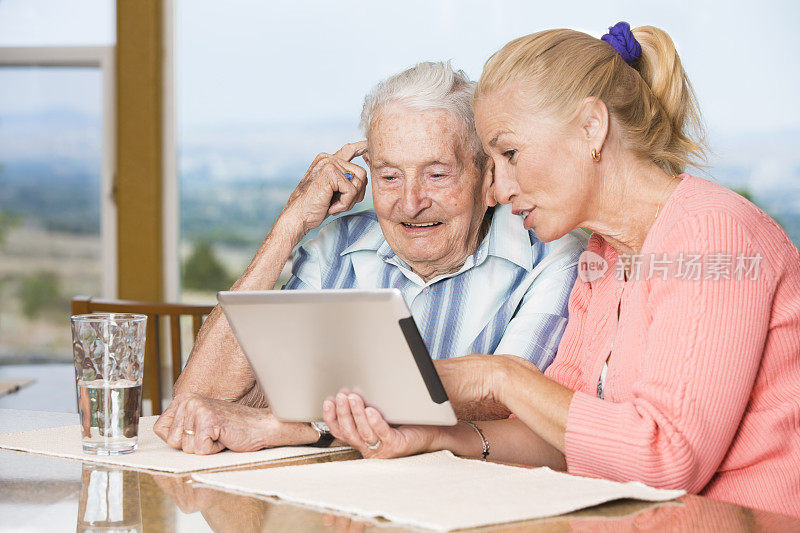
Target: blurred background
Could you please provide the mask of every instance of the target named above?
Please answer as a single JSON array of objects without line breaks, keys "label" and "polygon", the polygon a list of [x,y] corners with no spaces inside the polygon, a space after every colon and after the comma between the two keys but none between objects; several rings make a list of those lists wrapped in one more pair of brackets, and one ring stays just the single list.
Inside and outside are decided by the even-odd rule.
[{"label": "blurred background", "polygon": [[617,0],[558,2],[443,0],[405,1],[297,0],[292,2],[243,0],[0,0],[0,373],[30,372],[29,364],[70,363],[69,299],[78,294],[152,301],[215,302],[214,292],[228,287],[244,269],[314,155],[360,138],[357,128],[363,96],[378,81],[421,60],[450,60],[476,80],[487,57],[512,38],[547,28],[569,27],[600,36],[617,21],[659,26],[671,33],[699,98],[713,151],[709,168],[693,171],[745,194],[780,223],[796,245],[800,243],[800,61],[800,6],[795,1],[727,2],[698,1],[650,2]]}]

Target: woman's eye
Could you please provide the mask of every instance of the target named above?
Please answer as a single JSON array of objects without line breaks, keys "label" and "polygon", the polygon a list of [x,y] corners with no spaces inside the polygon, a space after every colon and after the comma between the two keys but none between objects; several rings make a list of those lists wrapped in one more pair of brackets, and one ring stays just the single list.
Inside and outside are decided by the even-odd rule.
[{"label": "woman's eye", "polygon": [[439,173],[435,173],[431,176],[438,178],[445,177],[446,175],[447,174]]},{"label": "woman's eye", "polygon": [[396,179],[396,176],[390,175],[383,175],[385,176],[381,176],[381,179],[388,181],[392,181]]},{"label": "woman's eye", "polygon": [[517,152],[517,150],[513,149],[504,151],[502,155],[508,159],[509,161],[513,160],[513,159]]}]

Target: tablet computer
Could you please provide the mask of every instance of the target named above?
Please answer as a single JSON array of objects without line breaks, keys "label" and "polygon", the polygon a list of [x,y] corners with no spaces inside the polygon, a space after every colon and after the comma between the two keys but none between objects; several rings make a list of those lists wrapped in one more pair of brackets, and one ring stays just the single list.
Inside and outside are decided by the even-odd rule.
[{"label": "tablet computer", "polygon": [[346,289],[313,291],[226,291],[218,293],[218,300],[273,412],[280,420],[309,422],[322,420],[322,406],[324,399],[346,389],[360,394],[368,406],[375,407],[390,424],[455,425],[457,420],[427,349],[400,291],[396,289],[360,290]]}]

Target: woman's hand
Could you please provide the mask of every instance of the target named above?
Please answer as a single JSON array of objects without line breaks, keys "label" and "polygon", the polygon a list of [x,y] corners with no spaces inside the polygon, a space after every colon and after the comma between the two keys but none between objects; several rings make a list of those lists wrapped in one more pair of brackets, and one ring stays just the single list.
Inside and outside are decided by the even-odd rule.
[{"label": "woman's hand", "polygon": [[320,225],[328,215],[333,215],[348,211],[357,203],[363,200],[367,183],[367,173],[365,169],[351,162],[355,158],[364,154],[367,149],[367,141],[362,141],[345,145],[334,154],[321,153],[315,159],[288,200],[279,220],[283,224],[288,223],[295,227],[303,236]]},{"label": "woman's hand", "polygon": [[238,452],[254,451],[267,447],[307,444],[317,440],[316,433],[308,424],[298,423],[287,423],[277,420],[269,409],[248,407],[240,404],[207,398],[196,394],[186,393],[175,396],[173,401],[159,418],[154,427],[154,432],[171,447],[182,450],[187,453],[204,454],[214,454],[226,448]]},{"label": "woman's hand", "polygon": [[435,360],[434,364],[450,401],[456,406],[467,406],[483,403],[503,403],[502,397],[503,387],[507,376],[526,368],[539,372],[536,367],[527,361],[516,356],[500,355],[469,355],[448,359]]},{"label": "woman's hand", "polygon": [[389,425],[377,410],[371,407],[366,407],[361,397],[357,394],[341,392],[334,398],[327,398],[323,404],[323,417],[331,432],[336,438],[346,443],[361,453],[364,458],[391,458],[412,455],[432,450],[432,446],[438,430],[435,426],[415,426],[407,425],[394,428]]}]

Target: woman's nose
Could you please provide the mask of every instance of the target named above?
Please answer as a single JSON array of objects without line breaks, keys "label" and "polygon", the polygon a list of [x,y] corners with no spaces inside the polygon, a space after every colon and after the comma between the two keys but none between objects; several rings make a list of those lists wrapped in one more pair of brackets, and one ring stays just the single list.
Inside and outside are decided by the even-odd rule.
[{"label": "woman's nose", "polygon": [[519,192],[518,186],[515,179],[514,179],[505,171],[496,166],[494,172],[494,194],[497,201],[502,204],[507,204],[511,203],[513,199]]}]

